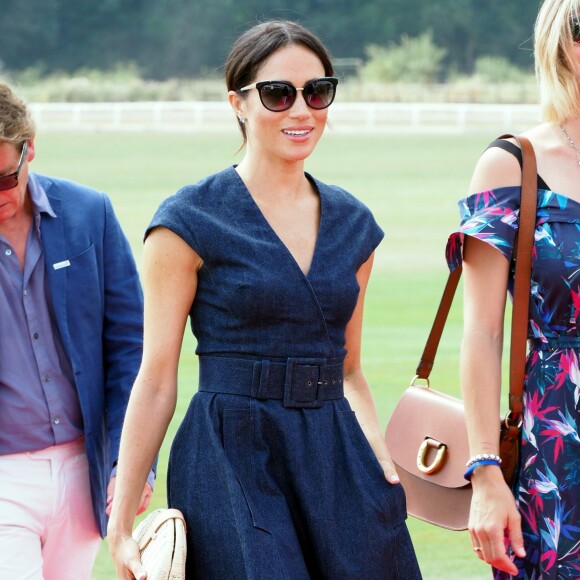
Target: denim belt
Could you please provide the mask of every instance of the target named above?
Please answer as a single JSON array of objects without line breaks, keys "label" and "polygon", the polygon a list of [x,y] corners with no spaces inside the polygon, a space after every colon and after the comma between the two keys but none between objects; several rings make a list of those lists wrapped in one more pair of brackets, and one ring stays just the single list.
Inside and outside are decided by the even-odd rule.
[{"label": "denim belt", "polygon": [[544,339],[534,338],[528,340],[529,346],[531,350],[547,350],[552,351],[569,348],[580,348],[580,336],[567,336],[563,335],[556,337],[548,337]]},{"label": "denim belt", "polygon": [[202,355],[199,359],[199,391],[249,396],[261,399],[272,399],[283,400],[285,407],[296,408],[319,408],[323,401],[340,399],[344,396],[343,379],[343,358],[330,359],[322,358],[289,358],[284,361],[277,360],[223,357]]}]

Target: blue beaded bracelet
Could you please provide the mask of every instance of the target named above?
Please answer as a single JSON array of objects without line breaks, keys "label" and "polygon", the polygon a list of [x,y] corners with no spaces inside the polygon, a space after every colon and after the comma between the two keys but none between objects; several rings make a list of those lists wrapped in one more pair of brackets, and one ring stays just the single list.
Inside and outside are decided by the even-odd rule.
[{"label": "blue beaded bracelet", "polygon": [[500,467],[501,463],[495,459],[485,459],[479,460],[471,464],[464,474],[464,478],[468,481],[470,481],[474,471],[477,467],[485,465],[494,465]]}]

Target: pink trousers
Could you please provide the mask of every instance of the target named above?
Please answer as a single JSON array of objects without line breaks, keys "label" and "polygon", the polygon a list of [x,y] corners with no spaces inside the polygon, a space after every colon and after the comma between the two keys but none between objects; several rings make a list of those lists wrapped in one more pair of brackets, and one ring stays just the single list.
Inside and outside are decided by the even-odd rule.
[{"label": "pink trousers", "polygon": [[87,459],[83,441],[76,441],[38,451],[0,456],[0,579],[15,580],[89,580],[101,539],[95,523],[91,501]]}]

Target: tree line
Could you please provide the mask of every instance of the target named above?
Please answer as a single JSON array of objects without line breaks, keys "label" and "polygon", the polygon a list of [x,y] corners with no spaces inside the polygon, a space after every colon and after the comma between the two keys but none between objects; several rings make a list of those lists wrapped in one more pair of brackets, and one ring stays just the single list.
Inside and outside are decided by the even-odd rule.
[{"label": "tree line", "polygon": [[110,70],[120,63],[133,64],[144,78],[159,80],[221,75],[221,66],[234,39],[244,30],[259,21],[272,18],[283,18],[300,22],[319,35],[336,59],[366,59],[368,46],[392,46],[403,37],[417,37],[428,30],[435,45],[446,51],[441,75],[472,73],[477,59],[483,56],[501,57],[522,68],[533,70],[533,25],[541,0],[511,1],[493,0],[292,0],[180,0],[3,0],[0,22],[0,67],[8,72],[34,68],[42,75],[58,72],[73,72],[83,69]]}]

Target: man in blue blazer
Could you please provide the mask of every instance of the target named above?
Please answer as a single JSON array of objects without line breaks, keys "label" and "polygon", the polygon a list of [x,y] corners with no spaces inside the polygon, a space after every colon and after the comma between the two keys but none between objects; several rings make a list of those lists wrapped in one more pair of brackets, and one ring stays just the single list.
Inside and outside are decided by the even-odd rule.
[{"label": "man in blue blazer", "polygon": [[[136,267],[127,241],[106,195],[72,182],[30,173],[28,165],[35,157],[35,128],[25,104],[4,84],[0,83],[0,578],[89,579],[101,538],[106,533],[107,515],[114,491],[115,465],[125,410],[142,355],[142,296]],[[144,489],[140,511],[146,509],[151,495],[152,476]]]}]

